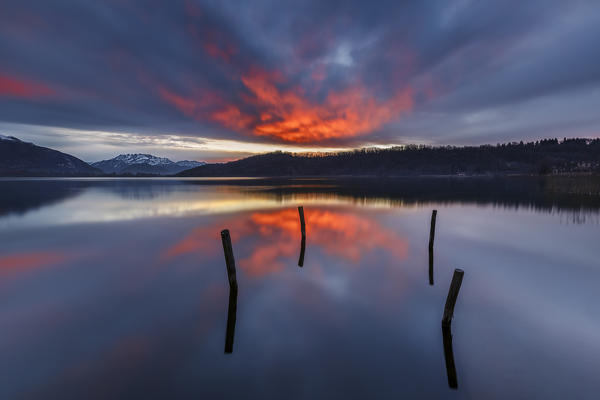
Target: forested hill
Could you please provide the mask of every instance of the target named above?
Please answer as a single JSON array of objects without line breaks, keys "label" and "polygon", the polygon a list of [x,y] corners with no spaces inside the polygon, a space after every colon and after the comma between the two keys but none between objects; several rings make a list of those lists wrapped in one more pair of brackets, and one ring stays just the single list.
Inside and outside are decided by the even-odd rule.
[{"label": "forested hill", "polygon": [[320,155],[296,154],[277,152],[253,156],[239,160],[221,164],[209,164],[184,171],[178,176],[197,176],[201,177],[224,176],[310,176],[365,175],[388,176],[511,174],[540,174],[586,172],[600,172],[600,139],[548,139],[529,143],[516,143],[463,147],[436,147],[412,145],[387,149],[365,149]]}]

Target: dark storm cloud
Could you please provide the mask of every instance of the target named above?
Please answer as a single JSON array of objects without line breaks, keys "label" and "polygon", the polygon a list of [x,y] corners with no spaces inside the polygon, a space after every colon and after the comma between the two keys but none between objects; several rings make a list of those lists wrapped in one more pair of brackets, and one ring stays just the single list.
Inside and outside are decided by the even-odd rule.
[{"label": "dark storm cloud", "polygon": [[462,143],[530,137],[554,131],[559,136],[575,134],[598,135],[600,120],[592,110],[600,85],[600,8],[595,1],[377,1],[250,1],[34,0],[7,0],[0,2],[0,121],[96,130],[131,131],[158,134],[166,132],[220,138],[322,144],[390,143],[415,140],[442,143]]}]

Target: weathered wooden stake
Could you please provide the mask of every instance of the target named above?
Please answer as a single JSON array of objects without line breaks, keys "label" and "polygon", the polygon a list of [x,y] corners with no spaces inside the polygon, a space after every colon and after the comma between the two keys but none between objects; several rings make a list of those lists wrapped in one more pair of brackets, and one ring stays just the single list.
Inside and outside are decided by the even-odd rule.
[{"label": "weathered wooden stake", "polygon": [[237,304],[237,289],[230,289],[227,319],[225,346],[224,353],[232,353],[234,340],[236,320]]},{"label": "weathered wooden stake", "polygon": [[299,214],[300,219],[301,229],[302,238],[306,238],[305,222],[303,206],[299,206],[298,208]]},{"label": "weathered wooden stake", "polygon": [[303,267],[305,253],[306,239],[305,237],[302,237],[301,244],[301,249],[298,264],[299,267]]},{"label": "weathered wooden stake", "polygon": [[449,388],[457,389],[458,386],[457,381],[457,377],[454,359],[453,353],[451,327],[449,326],[442,326],[443,338],[443,343],[445,360],[447,373],[448,382]]},{"label": "weathered wooden stake", "polygon": [[461,285],[464,273],[463,269],[455,269],[451,283],[446,302],[442,322],[442,326],[450,326],[453,316],[454,308]]},{"label": "weathered wooden stake", "polygon": [[221,235],[224,252],[229,283],[231,290],[237,290],[237,284],[235,263],[229,230],[226,229],[221,231]]},{"label": "weathered wooden stake", "polygon": [[433,210],[432,212],[430,229],[429,246],[429,251],[432,252],[433,250],[435,234],[435,228],[436,222],[437,210]]}]

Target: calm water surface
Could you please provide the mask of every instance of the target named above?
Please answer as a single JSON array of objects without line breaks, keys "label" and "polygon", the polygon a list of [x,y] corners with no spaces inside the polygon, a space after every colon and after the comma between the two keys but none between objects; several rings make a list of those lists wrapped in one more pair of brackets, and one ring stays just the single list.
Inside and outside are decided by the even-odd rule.
[{"label": "calm water surface", "polygon": [[[535,181],[389,181],[373,183],[323,180],[79,180],[2,180],[0,184],[0,398],[277,398],[472,398],[477,399],[598,398],[600,361],[600,198],[592,189],[556,191],[570,184]],[[458,389],[449,388],[440,320],[454,268],[466,271],[452,323],[452,346]],[[239,287],[237,299],[229,294],[220,230],[231,230]],[[432,208],[438,210],[433,271],[430,279],[427,247]],[[304,267],[298,267],[301,239],[297,205],[306,209],[307,238]],[[228,317],[232,354],[224,353]]]}]

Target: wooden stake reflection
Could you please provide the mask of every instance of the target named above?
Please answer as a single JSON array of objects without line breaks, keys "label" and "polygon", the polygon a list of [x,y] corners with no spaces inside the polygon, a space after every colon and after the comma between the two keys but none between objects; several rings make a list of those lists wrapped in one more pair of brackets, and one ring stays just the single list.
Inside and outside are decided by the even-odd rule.
[{"label": "wooden stake reflection", "polygon": [[444,352],[447,374],[449,388],[458,389],[456,370],[453,353],[451,328],[448,324],[448,326],[442,326]]},{"label": "wooden stake reflection", "polygon": [[235,289],[230,289],[229,295],[229,299],[227,319],[226,333],[225,342],[225,348],[224,352],[227,354],[231,354],[233,351],[233,347],[235,331],[236,320],[237,306],[237,288]]}]

